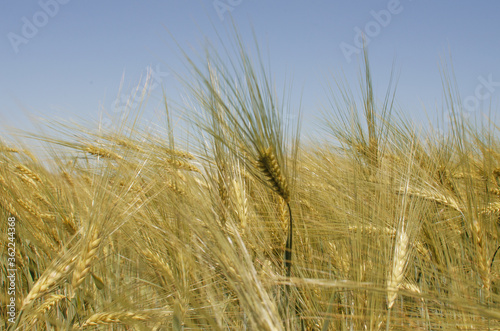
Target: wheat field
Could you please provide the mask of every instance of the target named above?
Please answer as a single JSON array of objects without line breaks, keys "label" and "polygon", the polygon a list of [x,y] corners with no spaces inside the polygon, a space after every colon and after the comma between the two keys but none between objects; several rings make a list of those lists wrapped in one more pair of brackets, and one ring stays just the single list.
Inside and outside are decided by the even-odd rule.
[{"label": "wheat field", "polygon": [[[430,129],[422,133],[396,113],[391,92],[380,103],[374,94],[367,55],[359,95],[345,88],[332,93],[332,102],[315,137],[301,138],[300,120],[285,120],[289,105],[258,61],[253,61],[240,42],[238,57],[229,65],[211,50],[202,65],[187,56],[194,77],[180,79],[193,101],[185,109],[190,124],[189,139],[173,137],[170,112],[165,101],[167,126],[162,133],[140,125],[134,114],[112,130],[52,121],[52,133],[22,133],[46,146],[43,160],[38,153],[4,136],[0,149],[0,204],[2,256],[1,327],[6,330],[436,330],[500,330],[500,258],[495,259],[499,245],[498,228],[500,213],[500,141],[495,124],[471,125],[460,116],[460,101],[450,85],[444,89],[453,113],[447,132],[440,135]],[[10,294],[9,261],[15,261],[15,298]],[[15,218],[15,240],[8,240],[9,222]],[[14,260],[7,254],[10,241],[15,243]],[[15,308],[8,308],[9,300],[15,300]]]}]

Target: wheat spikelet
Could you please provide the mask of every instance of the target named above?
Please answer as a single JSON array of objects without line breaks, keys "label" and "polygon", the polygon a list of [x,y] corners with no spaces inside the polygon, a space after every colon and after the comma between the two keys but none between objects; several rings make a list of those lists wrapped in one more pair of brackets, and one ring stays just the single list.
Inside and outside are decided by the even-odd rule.
[{"label": "wheat spikelet", "polygon": [[260,153],[259,157],[257,160],[257,167],[262,173],[266,179],[271,188],[279,195],[288,203],[290,199],[287,182],[281,172],[280,167],[277,160],[275,155],[271,147]]},{"label": "wheat spikelet", "polygon": [[105,324],[116,324],[118,323],[125,324],[129,321],[144,321],[148,319],[148,316],[140,314],[129,312],[118,312],[116,313],[98,313],[93,315],[86,320],[82,326],[83,327],[93,326]]},{"label": "wheat spikelet", "polygon": [[98,231],[92,228],[90,238],[85,248],[82,253],[79,257],[74,270],[72,280],[72,286],[75,290],[84,280],[87,274],[89,273],[92,261],[96,255],[100,244],[102,239],[99,236]]},{"label": "wheat spikelet", "polygon": [[105,286],[103,279],[94,273],[92,272],[90,272],[91,275],[95,285],[97,289],[102,290],[106,287]]},{"label": "wheat spikelet", "polygon": [[391,270],[389,275],[387,284],[388,294],[387,293],[388,301],[388,308],[391,309],[397,296],[397,292],[401,285],[404,277],[404,272],[407,260],[409,239],[406,232],[402,229],[400,229],[397,234],[393,257],[393,266]]},{"label": "wheat spikelet", "polygon": [[286,217],[287,213],[287,205],[284,199],[280,199],[280,200],[278,203],[278,217],[280,225],[283,230],[286,230],[289,219]]}]

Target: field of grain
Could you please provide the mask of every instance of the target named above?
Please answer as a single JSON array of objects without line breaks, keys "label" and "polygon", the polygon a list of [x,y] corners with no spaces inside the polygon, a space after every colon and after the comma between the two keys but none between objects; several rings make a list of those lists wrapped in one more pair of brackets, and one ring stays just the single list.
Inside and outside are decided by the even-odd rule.
[{"label": "field of grain", "polygon": [[[408,121],[398,118],[390,91],[380,103],[373,90],[367,58],[359,95],[342,88],[332,94],[332,103],[314,138],[300,138],[300,121],[284,120],[288,105],[260,64],[253,63],[241,45],[240,56],[229,66],[212,53],[202,66],[191,62],[193,76],[184,81],[192,101],[185,111],[191,123],[189,142],[173,136],[170,125],[161,134],[141,125],[131,116],[118,129],[110,130],[60,123],[52,125],[53,133],[24,134],[46,145],[44,158],[20,144],[3,142],[0,147],[1,312],[0,328],[10,330],[301,330],[496,330],[500,329],[500,257],[494,259],[499,246],[500,188],[500,153],[499,128],[489,123],[478,128],[462,120],[458,99],[449,85],[445,90],[452,113],[447,133],[420,132]],[[16,270],[15,281],[8,277],[13,266]],[[15,295],[8,289],[15,283]]]}]

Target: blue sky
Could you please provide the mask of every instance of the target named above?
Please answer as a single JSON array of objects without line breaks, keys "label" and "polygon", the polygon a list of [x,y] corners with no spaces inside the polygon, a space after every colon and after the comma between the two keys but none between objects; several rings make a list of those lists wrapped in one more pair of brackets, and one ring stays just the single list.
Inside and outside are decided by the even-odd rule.
[{"label": "blue sky", "polygon": [[297,107],[301,96],[305,127],[312,130],[329,98],[324,88],[335,79],[345,79],[355,90],[358,86],[359,68],[359,30],[368,36],[368,48],[376,94],[380,100],[384,97],[393,64],[398,76],[396,100],[401,111],[417,123],[426,123],[426,112],[433,120],[443,115],[442,61],[452,62],[462,100],[466,104],[465,115],[480,118],[483,111],[491,107],[493,116],[498,113],[500,90],[500,19],[500,2],[491,0],[478,2],[449,0],[317,1],[259,1],[253,0],[101,1],[55,0],[23,1],[5,0],[0,3],[0,123],[28,130],[33,128],[25,114],[33,114],[50,119],[97,121],[102,113],[113,120],[126,99],[116,99],[123,78],[122,95],[128,96],[144,77],[149,67],[153,74],[153,88],[144,115],[145,120],[157,121],[162,111],[162,92],[164,88],[169,101],[180,102],[182,90],[173,73],[185,73],[182,59],[170,33],[191,56],[202,50],[204,37],[216,40],[214,28],[222,33],[231,28],[230,14],[234,19],[246,44],[253,46],[252,27],[270,65],[277,87],[293,78],[292,99]]}]

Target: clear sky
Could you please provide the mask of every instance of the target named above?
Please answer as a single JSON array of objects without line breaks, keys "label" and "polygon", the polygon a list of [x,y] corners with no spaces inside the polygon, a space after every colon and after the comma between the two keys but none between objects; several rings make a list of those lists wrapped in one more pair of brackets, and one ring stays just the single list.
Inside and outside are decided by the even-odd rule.
[{"label": "clear sky", "polygon": [[441,60],[452,61],[461,97],[466,107],[466,115],[478,116],[491,105],[493,114],[498,113],[500,90],[500,1],[420,0],[330,1],[183,0],[163,1],[29,0],[23,1],[5,0],[0,2],[0,122],[24,129],[31,129],[26,113],[68,120],[88,119],[97,120],[101,112],[115,116],[125,99],[116,99],[123,76],[122,95],[129,95],[150,68],[153,73],[153,82],[149,104],[145,110],[145,118],[154,120],[161,111],[162,89],[172,101],[180,101],[178,85],[173,72],[181,73],[185,70],[171,34],[187,52],[201,51],[204,37],[215,40],[214,28],[223,33],[230,28],[232,15],[245,42],[252,47],[251,31],[253,27],[278,86],[293,77],[293,101],[302,98],[302,110],[306,126],[315,122],[327,100],[325,86],[335,78],[345,77],[354,89],[358,88],[360,32],[365,32],[377,96],[383,100],[392,66],[399,72],[396,99],[400,110],[417,122],[426,122],[426,113],[435,120],[443,111]]}]

